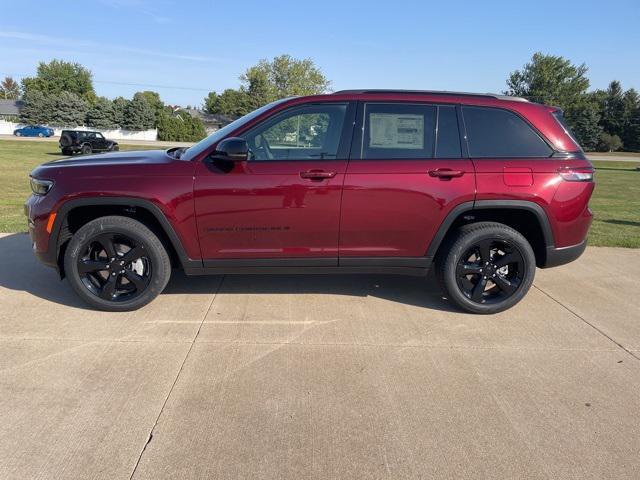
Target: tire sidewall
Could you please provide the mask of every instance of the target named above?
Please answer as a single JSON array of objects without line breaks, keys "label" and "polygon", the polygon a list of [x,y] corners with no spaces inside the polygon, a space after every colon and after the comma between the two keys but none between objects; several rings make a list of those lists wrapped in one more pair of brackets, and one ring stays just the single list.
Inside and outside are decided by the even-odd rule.
[{"label": "tire sidewall", "polygon": [[[148,303],[161,293],[168,282],[171,271],[170,262],[167,254],[158,238],[145,226],[139,222],[125,217],[117,217],[125,220],[124,224],[107,220],[114,217],[104,217],[104,219],[97,219],[80,228],[71,239],[65,252],[64,261],[65,273],[72,287],[82,299],[97,309],[111,311],[128,311],[137,309]],[[106,233],[121,234],[143,244],[151,262],[151,279],[145,291],[137,297],[128,301],[112,302],[102,299],[90,292],[85,286],[80,277],[77,267],[77,261],[91,239]]]},{"label": "tire sidewall", "polygon": [[[520,301],[526,294],[532,285],[535,274],[536,264],[534,252],[524,237],[516,231],[507,227],[503,230],[477,230],[461,237],[453,244],[446,258],[443,270],[443,280],[446,291],[452,300],[465,310],[475,313],[487,314],[496,313],[509,309]],[[522,277],[522,282],[518,289],[512,296],[497,304],[479,304],[466,297],[457,284],[456,270],[458,262],[464,253],[476,243],[485,239],[490,239],[508,242],[511,247],[517,250],[523,258],[525,271]]]}]

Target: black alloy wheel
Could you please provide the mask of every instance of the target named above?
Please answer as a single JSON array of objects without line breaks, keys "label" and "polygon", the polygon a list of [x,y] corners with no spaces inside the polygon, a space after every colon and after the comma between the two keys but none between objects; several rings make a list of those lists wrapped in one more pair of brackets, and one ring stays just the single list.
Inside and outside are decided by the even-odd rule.
[{"label": "black alloy wheel", "polygon": [[502,302],[514,294],[522,283],[525,264],[523,257],[517,248],[508,241],[493,239],[483,239],[471,247],[461,256],[456,268],[457,284],[465,296],[475,303],[488,304]]},{"label": "black alloy wheel", "polygon": [[504,311],[518,303],[527,293],[533,282],[536,266],[536,259],[533,249],[525,237],[519,232],[507,225],[495,222],[478,222],[460,227],[440,249],[436,258],[437,273],[446,298],[467,312],[489,314]]},{"label": "black alloy wheel", "polygon": [[88,290],[93,294],[104,300],[118,302],[132,300],[143,294],[148,286],[152,273],[152,264],[143,243],[121,234],[105,233],[93,238],[86,246],[84,254],[77,259],[77,266],[81,281]]},{"label": "black alloy wheel", "polygon": [[88,222],[77,230],[69,242],[64,254],[64,272],[71,286],[82,299],[95,308],[107,311],[128,311],[137,309],[149,303],[161,293],[169,281],[171,273],[171,261],[163,243],[149,227],[136,219],[122,216],[107,216],[97,218]]}]

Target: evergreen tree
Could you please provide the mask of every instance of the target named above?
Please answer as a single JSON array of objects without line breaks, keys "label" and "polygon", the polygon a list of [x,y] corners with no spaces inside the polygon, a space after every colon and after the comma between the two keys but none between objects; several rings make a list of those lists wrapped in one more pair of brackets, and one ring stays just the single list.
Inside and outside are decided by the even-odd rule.
[{"label": "evergreen tree", "polygon": [[124,123],[125,114],[130,101],[120,96],[115,98],[112,103],[114,124],[116,128],[123,128],[122,126]]},{"label": "evergreen tree", "polygon": [[145,130],[154,128],[155,120],[155,112],[153,108],[143,96],[134,96],[133,100],[126,107],[122,125],[123,128],[131,130]]},{"label": "evergreen tree", "polygon": [[569,109],[565,113],[567,121],[571,127],[576,138],[582,147],[588,151],[592,151],[596,149],[602,132],[602,128],[599,123],[600,117],[597,104],[585,97],[582,102],[574,105]]},{"label": "evergreen tree", "polygon": [[626,126],[626,140],[624,145],[626,150],[635,151],[640,151],[640,105],[631,114]]},{"label": "evergreen tree", "polygon": [[51,114],[50,123],[54,125],[65,127],[75,127],[84,124],[88,107],[87,103],[79,95],[65,91],[53,97],[53,110]]},{"label": "evergreen tree", "polygon": [[114,117],[115,115],[113,102],[104,97],[98,97],[94,103],[89,109],[86,116],[86,125],[98,129],[111,129],[118,128]]},{"label": "evergreen tree", "polygon": [[43,92],[36,90],[25,92],[23,98],[24,104],[20,112],[20,121],[26,124],[49,124],[52,120],[52,113],[54,109],[54,97],[46,96]]},{"label": "evergreen tree", "polygon": [[623,90],[619,81],[612,81],[606,91],[603,107],[602,116],[600,124],[605,132],[611,135],[623,136],[624,132],[624,119],[625,107],[623,95]]}]

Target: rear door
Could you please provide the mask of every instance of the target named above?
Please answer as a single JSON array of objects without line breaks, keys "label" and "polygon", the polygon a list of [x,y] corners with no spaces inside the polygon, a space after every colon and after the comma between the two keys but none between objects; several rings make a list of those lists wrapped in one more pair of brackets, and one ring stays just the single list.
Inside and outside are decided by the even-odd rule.
[{"label": "rear door", "polygon": [[366,257],[374,257],[373,262],[382,257],[424,257],[432,239],[445,217],[456,204],[474,200],[475,182],[473,164],[466,156],[460,140],[459,109],[456,105],[440,105],[424,103],[402,103],[366,102],[359,105],[358,122],[343,192],[340,244],[340,265],[366,263]]}]

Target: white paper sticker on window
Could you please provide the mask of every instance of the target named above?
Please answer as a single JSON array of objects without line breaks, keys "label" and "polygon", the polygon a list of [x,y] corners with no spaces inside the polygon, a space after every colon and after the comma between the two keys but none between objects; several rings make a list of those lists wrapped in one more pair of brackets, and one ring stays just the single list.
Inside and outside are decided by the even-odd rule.
[{"label": "white paper sticker on window", "polygon": [[374,148],[405,149],[424,149],[424,115],[381,113],[371,113],[369,117],[370,125],[370,143],[369,147]]}]

